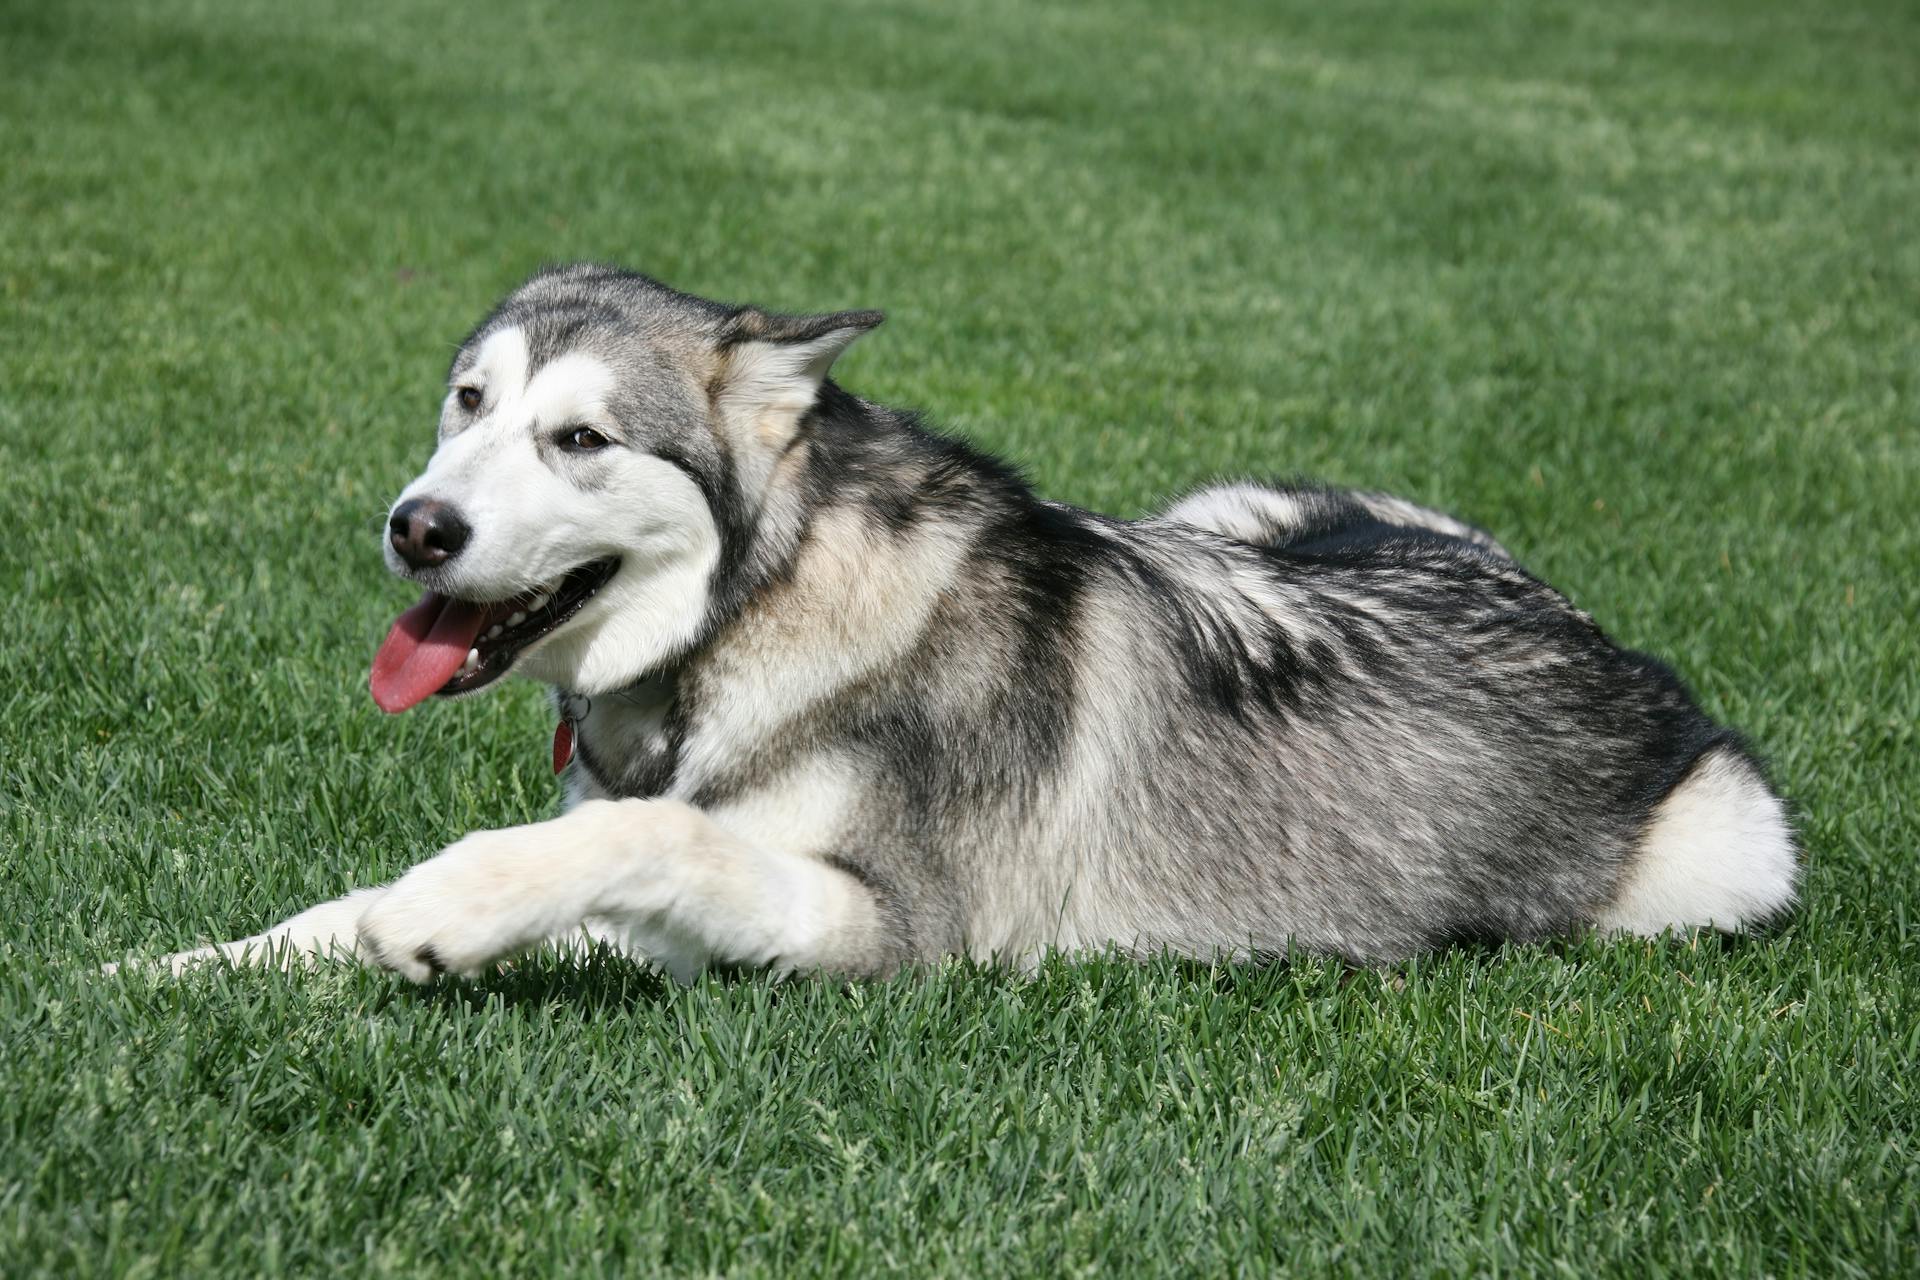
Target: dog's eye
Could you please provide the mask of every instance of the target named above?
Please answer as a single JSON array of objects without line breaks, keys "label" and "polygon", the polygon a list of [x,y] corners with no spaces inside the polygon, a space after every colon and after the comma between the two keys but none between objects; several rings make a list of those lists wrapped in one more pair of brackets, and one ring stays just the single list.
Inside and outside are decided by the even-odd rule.
[{"label": "dog's eye", "polygon": [[470,412],[479,409],[483,398],[481,392],[477,387],[464,386],[457,389],[457,401],[462,408]]},{"label": "dog's eye", "polygon": [[588,427],[575,427],[563,433],[559,442],[564,449],[581,452],[598,450],[606,446],[609,442],[602,434]]}]

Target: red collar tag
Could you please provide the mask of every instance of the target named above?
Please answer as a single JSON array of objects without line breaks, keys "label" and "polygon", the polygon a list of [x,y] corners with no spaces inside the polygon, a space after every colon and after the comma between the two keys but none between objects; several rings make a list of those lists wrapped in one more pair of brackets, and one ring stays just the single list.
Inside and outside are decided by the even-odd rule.
[{"label": "red collar tag", "polygon": [[553,771],[557,774],[564,770],[574,755],[576,734],[574,723],[568,719],[562,719],[557,726],[553,737],[552,754]]}]

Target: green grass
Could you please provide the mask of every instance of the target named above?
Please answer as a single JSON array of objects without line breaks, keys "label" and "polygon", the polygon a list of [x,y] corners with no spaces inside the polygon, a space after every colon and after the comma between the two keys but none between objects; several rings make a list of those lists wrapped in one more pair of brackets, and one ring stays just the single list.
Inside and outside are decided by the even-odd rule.
[{"label": "green grass", "polygon": [[[1920,1267],[1920,641],[1920,16],[1909,3],[1205,4],[761,5],[4,4],[0,16],[0,1262],[5,1274],[905,1273],[1912,1274]],[[94,963],[243,933],[353,884],[385,880],[462,832],[550,813],[546,711],[534,688],[386,719],[364,693],[366,659],[407,592],[381,572],[374,538],[385,503],[425,456],[449,347],[495,297],[542,261],[596,256],[640,266],[688,289],[794,309],[884,306],[893,318],[842,365],[849,386],[932,414],[1019,460],[1051,494],[1128,513],[1216,473],[1301,471],[1405,492],[1483,522],[1627,642],[1662,653],[1769,754],[1807,837],[1807,906],[1774,937],[1742,943],[1599,943],[1440,954],[1388,972],[1057,962],[1031,977],[960,965],[868,984],[712,979],[683,991],[612,960],[532,962],[505,976],[421,992],[369,972],[96,980]]]}]

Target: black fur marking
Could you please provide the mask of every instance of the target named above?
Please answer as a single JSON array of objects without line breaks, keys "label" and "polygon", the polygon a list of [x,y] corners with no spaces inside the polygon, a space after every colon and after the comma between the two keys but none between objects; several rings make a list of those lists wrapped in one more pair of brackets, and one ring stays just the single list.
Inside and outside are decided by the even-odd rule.
[{"label": "black fur marking", "polygon": [[884,898],[886,894],[886,883],[862,863],[837,854],[832,854],[823,859],[825,863],[847,875],[865,888],[877,898]]},{"label": "black fur marking", "polygon": [[671,785],[677,771],[685,733],[685,711],[677,701],[669,712],[666,727],[667,744],[665,751],[636,753],[624,760],[618,768],[593,747],[590,735],[583,726],[576,729],[575,763],[584,769],[602,791],[616,798],[649,799],[664,794]]},{"label": "black fur marking", "polygon": [[656,455],[688,476],[700,490],[717,528],[721,546],[720,560],[715,570],[709,593],[718,600],[730,599],[737,592],[739,579],[752,535],[752,519],[737,485],[732,459],[722,451],[709,462],[697,462],[689,452],[671,443],[662,443],[653,449]]},{"label": "black fur marking", "polygon": [[845,874],[865,889],[870,897],[894,952],[893,963],[903,963],[913,955],[915,934],[923,925],[891,880],[881,875],[869,861],[836,853],[823,858],[825,864]]},{"label": "black fur marking", "polygon": [[555,359],[579,348],[585,334],[623,326],[623,321],[618,312],[606,306],[591,301],[544,307],[523,325],[528,344],[528,380]]},{"label": "black fur marking", "polygon": [[[1038,503],[1023,510],[1021,518],[989,525],[976,545],[976,553],[996,549],[1012,574],[1004,621],[1016,634],[1008,683],[996,696],[1000,719],[1013,731],[1012,749],[1024,764],[1008,767],[999,781],[1017,796],[1028,794],[1061,759],[1078,696],[1074,657],[1079,648],[1076,630],[1081,613],[1081,599],[1097,566],[1109,557],[1108,543],[1098,534],[1098,518],[1067,508]],[[1002,477],[1002,484],[1025,486],[1012,477]]]}]

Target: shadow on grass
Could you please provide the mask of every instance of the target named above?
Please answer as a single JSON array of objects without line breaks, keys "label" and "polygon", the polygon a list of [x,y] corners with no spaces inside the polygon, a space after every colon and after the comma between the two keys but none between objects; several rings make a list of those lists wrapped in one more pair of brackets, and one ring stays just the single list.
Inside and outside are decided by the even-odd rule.
[{"label": "shadow on grass", "polygon": [[1620,948],[1653,948],[1677,959],[1690,955],[1730,956],[1773,941],[1791,924],[1787,921],[1760,931],[1732,935],[1706,931],[1657,939],[1611,938],[1592,932],[1527,943],[1468,937],[1395,964],[1359,964],[1338,957],[1302,952],[1258,952],[1245,959],[1212,963],[1167,953],[1141,957],[1113,951],[1047,954],[1036,966],[1016,967],[959,956],[911,966],[881,978],[852,978],[827,974],[804,974],[773,978],[759,970],[738,966],[715,967],[686,987],[664,972],[605,947],[575,955],[538,954],[516,960],[474,979],[445,978],[420,989],[396,980],[378,1004],[406,998],[474,1012],[566,1009],[585,1018],[674,1003],[689,996],[774,1006],[789,998],[922,985],[935,979],[981,994],[1017,993],[1043,1002],[1137,997],[1142,986],[1185,989],[1258,1005],[1342,994],[1373,975],[1397,992],[1409,981],[1442,967],[1492,971],[1509,964],[1549,958],[1562,965],[1603,962]]},{"label": "shadow on grass", "polygon": [[427,987],[414,987],[396,980],[395,996],[445,1006],[459,1006],[476,1013],[494,1010],[521,1012],[564,1006],[586,1018],[672,1002],[680,989],[672,978],[644,964],[599,947],[593,952],[577,956],[534,956],[515,960],[473,979],[443,977]]}]

